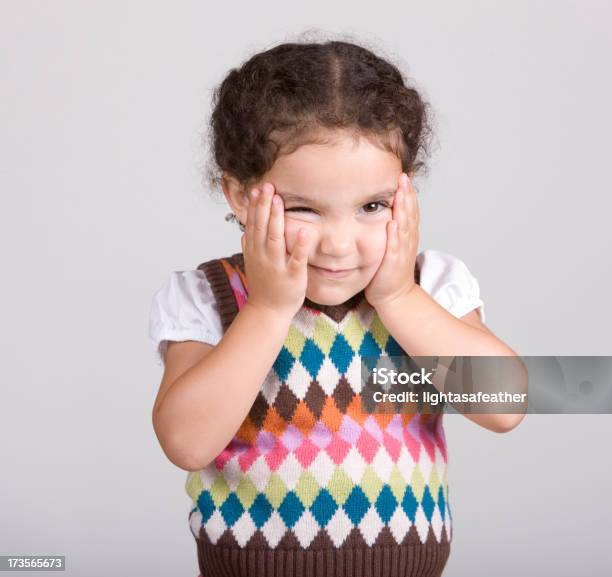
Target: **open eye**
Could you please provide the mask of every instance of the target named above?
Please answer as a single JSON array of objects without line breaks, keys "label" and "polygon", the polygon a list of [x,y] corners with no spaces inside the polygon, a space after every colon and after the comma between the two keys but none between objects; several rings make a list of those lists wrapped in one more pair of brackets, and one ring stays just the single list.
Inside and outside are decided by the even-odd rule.
[{"label": "open eye", "polygon": [[[375,206],[380,205],[384,210],[384,208],[388,208],[390,206],[387,202],[383,201],[373,201],[375,202],[370,202],[363,206],[366,207],[371,206],[373,205]],[[381,212],[381,210],[368,211],[367,210],[364,212],[371,214],[375,214],[379,212]]]}]

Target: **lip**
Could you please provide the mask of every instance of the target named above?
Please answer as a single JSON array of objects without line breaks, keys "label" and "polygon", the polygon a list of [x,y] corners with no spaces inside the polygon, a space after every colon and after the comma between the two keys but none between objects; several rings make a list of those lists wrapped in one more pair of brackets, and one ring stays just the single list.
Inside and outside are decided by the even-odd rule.
[{"label": "lip", "polygon": [[344,269],[334,270],[322,268],[314,265],[309,265],[319,274],[327,278],[342,278],[348,276],[356,270],[355,268],[349,269]]}]

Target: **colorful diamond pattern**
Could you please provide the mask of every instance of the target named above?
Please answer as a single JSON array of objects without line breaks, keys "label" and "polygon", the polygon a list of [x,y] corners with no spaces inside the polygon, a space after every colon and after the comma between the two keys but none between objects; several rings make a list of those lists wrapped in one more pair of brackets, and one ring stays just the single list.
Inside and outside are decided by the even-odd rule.
[{"label": "colorful diamond pattern", "polygon": [[[352,311],[338,324],[326,316],[303,308],[296,318],[251,411],[235,437],[213,463],[200,471],[189,472],[185,489],[194,503],[189,512],[192,529],[199,525],[214,544],[229,529],[236,542],[243,547],[258,530],[265,537],[270,547],[275,547],[290,532],[303,548],[309,545],[321,529],[325,529],[336,547],[340,547],[356,527],[367,544],[373,543],[384,527],[399,544],[414,525],[420,539],[425,543],[430,527],[439,541],[444,530],[447,539],[451,539],[452,519],[448,498],[446,443],[440,415],[368,415],[361,412],[360,383],[359,359],[367,357],[370,369],[383,357],[406,355],[385,328],[376,313]],[[236,278],[231,279],[235,290],[242,291]]]}]

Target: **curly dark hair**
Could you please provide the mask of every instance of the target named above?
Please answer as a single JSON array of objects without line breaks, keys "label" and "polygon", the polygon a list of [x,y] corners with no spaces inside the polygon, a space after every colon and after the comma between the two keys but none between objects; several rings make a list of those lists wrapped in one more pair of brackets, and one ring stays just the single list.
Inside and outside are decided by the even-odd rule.
[{"label": "curly dark hair", "polygon": [[270,169],[281,154],[288,154],[304,144],[329,142],[330,130],[343,129],[357,137],[363,135],[400,158],[403,172],[419,174],[427,171],[424,158],[428,156],[432,131],[429,105],[412,85],[408,84],[398,67],[369,49],[352,42],[332,40],[323,42],[288,42],[255,54],[238,68],[232,69],[213,93],[209,133],[210,162],[207,176],[210,184],[218,191],[224,171],[236,178],[246,190]]}]

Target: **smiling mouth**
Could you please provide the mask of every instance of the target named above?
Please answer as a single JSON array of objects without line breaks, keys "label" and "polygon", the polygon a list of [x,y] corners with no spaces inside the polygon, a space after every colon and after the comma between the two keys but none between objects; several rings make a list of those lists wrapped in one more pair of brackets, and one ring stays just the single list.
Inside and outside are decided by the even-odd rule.
[{"label": "smiling mouth", "polygon": [[346,269],[328,269],[314,265],[308,265],[313,269],[319,274],[329,278],[334,278],[347,276],[356,270],[356,268]]},{"label": "smiling mouth", "polygon": [[354,268],[342,269],[331,269],[329,268],[321,267],[314,265],[309,265],[314,268],[325,271],[334,273],[347,272],[354,270]]}]

